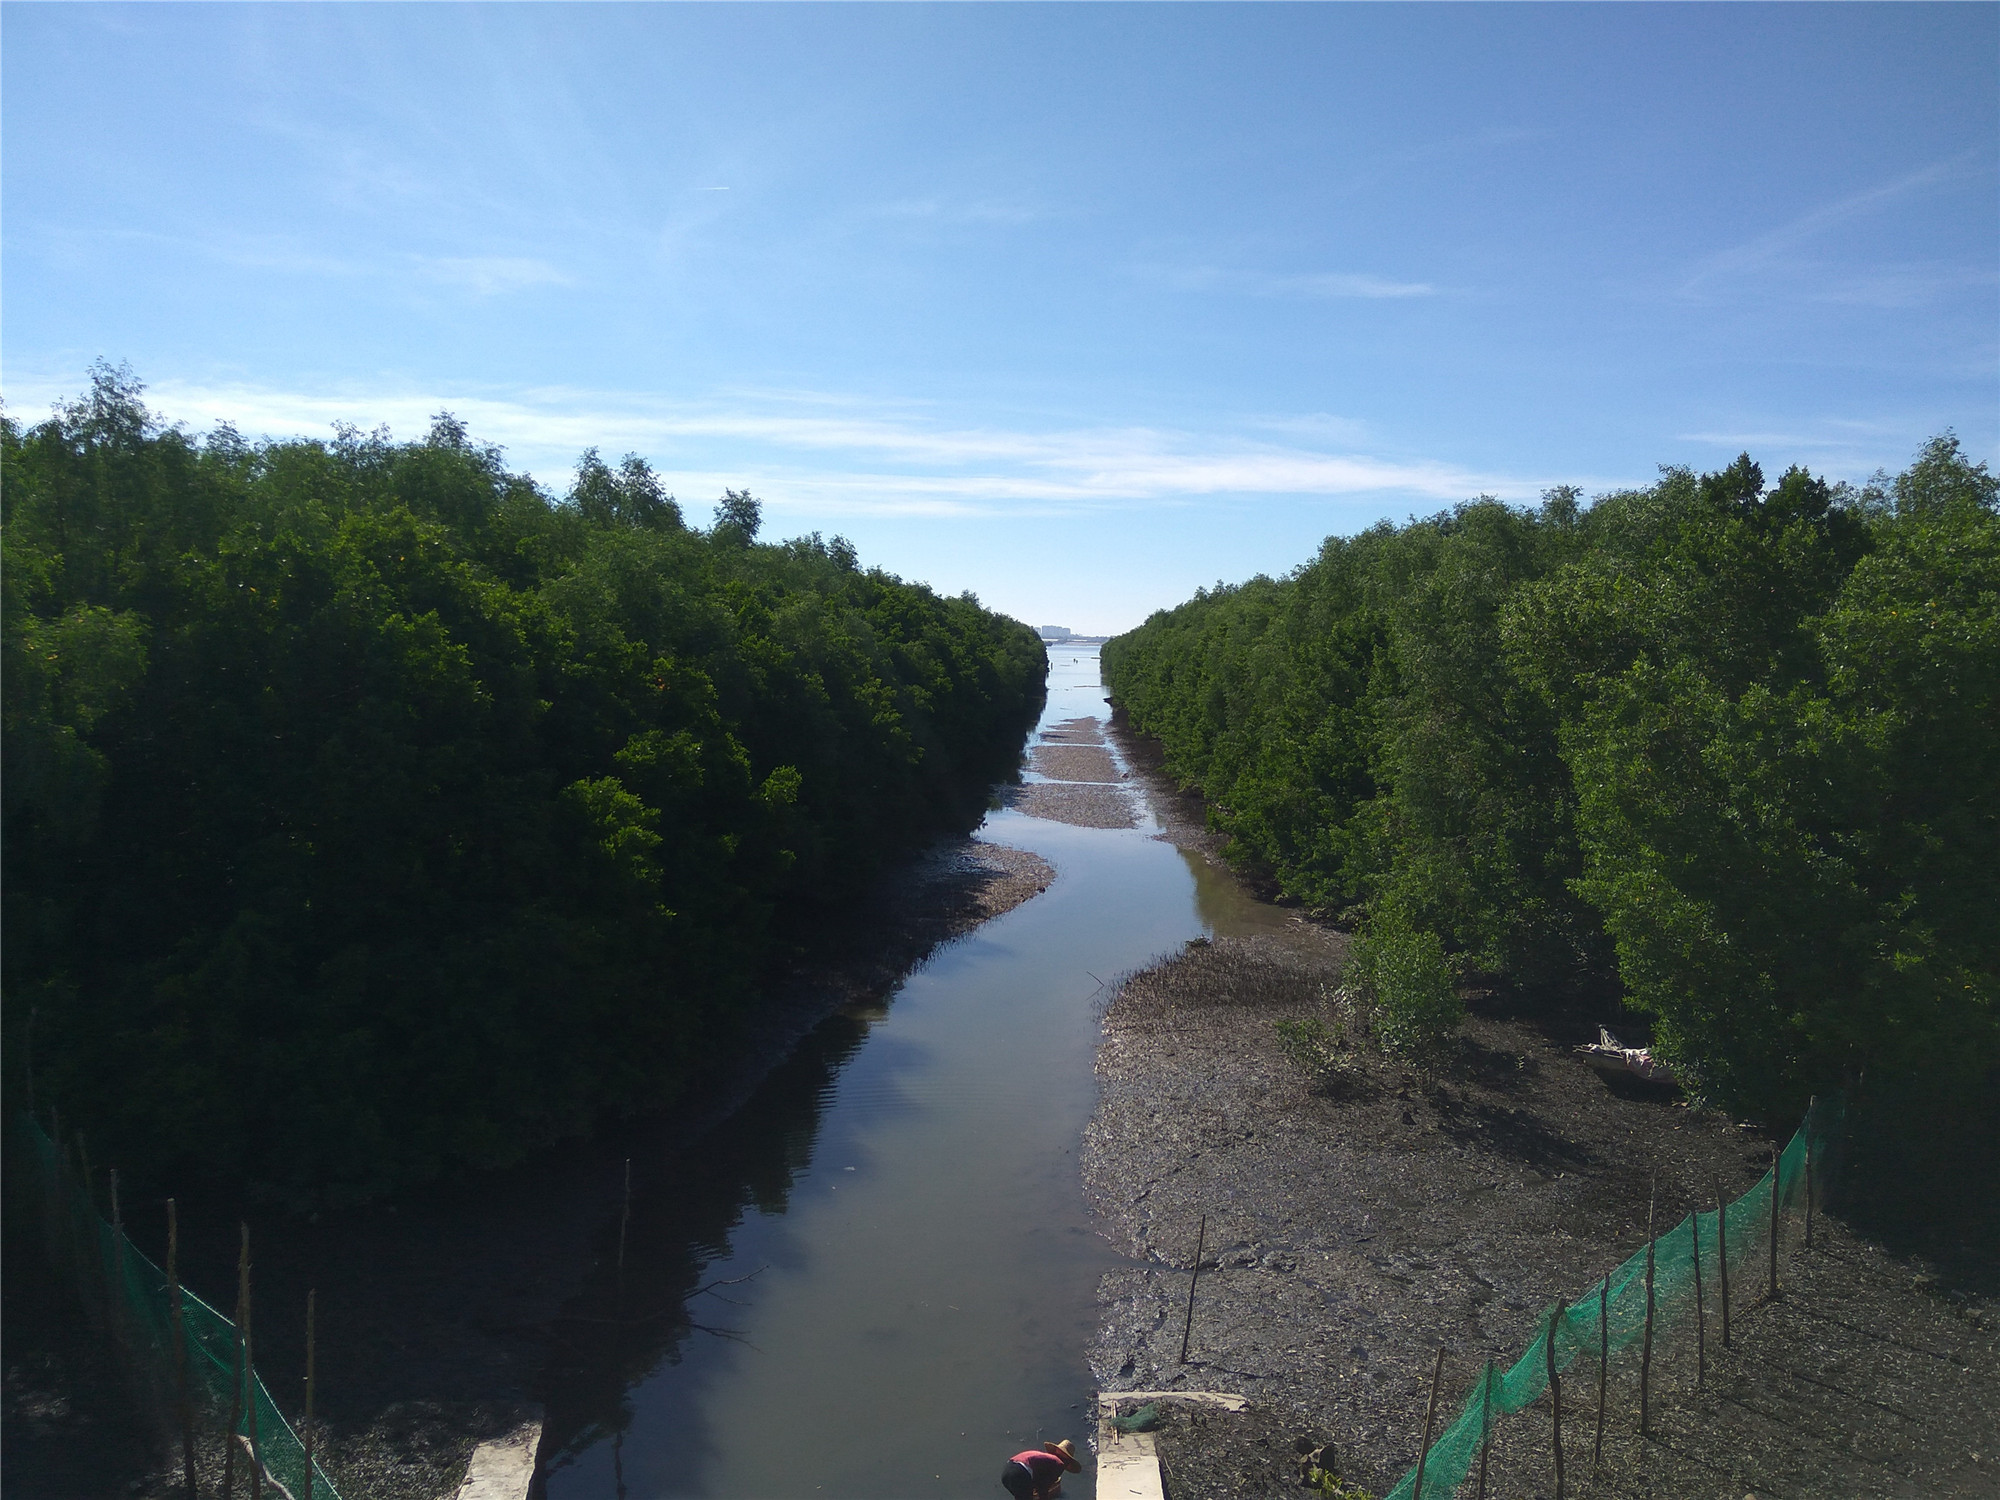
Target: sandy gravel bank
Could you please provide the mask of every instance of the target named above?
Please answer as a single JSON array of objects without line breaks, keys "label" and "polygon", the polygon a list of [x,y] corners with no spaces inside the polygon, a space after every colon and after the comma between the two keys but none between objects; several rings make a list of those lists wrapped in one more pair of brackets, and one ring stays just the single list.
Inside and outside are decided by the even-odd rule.
[{"label": "sandy gravel bank", "polygon": [[1038,782],[1010,789],[1005,803],[1030,816],[1083,827],[1119,829],[1136,827],[1138,813],[1137,804],[1131,795],[1121,787],[1082,783]]},{"label": "sandy gravel bank", "polygon": [[1106,741],[1101,722],[1094,718],[1078,718],[1053,726],[1030,751],[1029,766],[1038,776],[1048,778],[1007,788],[1001,793],[1003,804],[1033,817],[1084,827],[1119,829],[1136,827],[1140,811],[1128,773],[1122,770],[1105,747]]},{"label": "sandy gravel bank", "polygon": [[1117,783],[1126,779],[1105,749],[1100,746],[1075,743],[1044,743],[1034,747],[1029,756],[1030,769],[1055,781],[1086,783]]}]

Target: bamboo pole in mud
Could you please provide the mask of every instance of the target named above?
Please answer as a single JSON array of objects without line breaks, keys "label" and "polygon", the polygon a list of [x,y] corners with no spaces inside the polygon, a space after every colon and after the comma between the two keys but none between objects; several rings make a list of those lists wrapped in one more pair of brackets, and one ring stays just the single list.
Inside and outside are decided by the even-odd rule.
[{"label": "bamboo pole in mud", "polygon": [[1415,1480],[1412,1491],[1412,1500],[1423,1500],[1424,1475],[1433,1428],[1441,1377],[1444,1348],[1441,1343],[1437,1350],[1426,1415],[1423,1437],[1416,1469]]},{"label": "bamboo pole in mud", "polygon": [[1768,1240],[1769,1252],[1769,1300],[1777,1300],[1781,1294],[1778,1277],[1778,1245],[1780,1214],[1780,1182],[1781,1156],[1779,1148],[1774,1145],[1772,1153],[1770,1219]]},{"label": "bamboo pole in mud", "polygon": [[1817,1096],[1813,1095],[1809,1101],[1806,1117],[1806,1145],[1803,1165],[1804,1173],[1805,1215],[1804,1248],[1810,1251],[1813,1247],[1813,1239],[1816,1186],[1814,1167],[1814,1148],[1817,1142],[1817,1134],[1813,1127],[1817,1113]]},{"label": "bamboo pole in mud", "polygon": [[622,1275],[625,1259],[626,1244],[631,1202],[631,1184],[630,1157],[624,1160],[623,1204],[621,1213],[617,1263],[618,1270]]},{"label": "bamboo pole in mud", "polygon": [[1606,1273],[1600,1284],[1600,1352],[1596,1432],[1594,1451],[1594,1464],[1601,1466],[1607,1399],[1609,1342],[1608,1327],[1608,1297],[1609,1273]]},{"label": "bamboo pole in mud", "polygon": [[247,1223],[241,1223],[240,1228],[238,1291],[235,1312],[234,1362],[230,1416],[225,1435],[225,1450],[222,1494],[225,1500],[233,1498],[236,1443],[236,1430],[242,1415],[245,1360],[244,1336],[247,1311],[249,1264],[249,1240]]},{"label": "bamboo pole in mud", "polygon": [[1705,1301],[1701,1267],[1700,1241],[1698,1223],[1698,1208],[1690,1213],[1691,1256],[1695,1302],[1697,1339],[1697,1389],[1705,1385]]},{"label": "bamboo pole in mud", "polygon": [[1804,1248],[1809,1251],[1813,1248],[1815,1181],[1813,1167],[1813,1147],[1815,1143],[1809,1136],[1807,1143],[1804,1161],[1804,1191],[1805,1197]]},{"label": "bamboo pole in mud", "polygon": [[1548,1323],[1545,1345],[1546,1374],[1551,1398],[1551,1439],[1555,1476],[1556,1500],[1564,1500],[1565,1482],[1561,1430],[1561,1401],[1560,1380],[1554,1345],[1555,1336],[1566,1309],[1559,1300]]},{"label": "bamboo pole in mud", "polygon": [[176,1416],[180,1428],[184,1485],[188,1500],[197,1500],[197,1484],[194,1460],[194,1434],[192,1405],[190,1397],[182,1293],[178,1277],[178,1237],[176,1200],[167,1199],[168,1224],[167,1274],[168,1278],[171,1347],[175,1370]]},{"label": "bamboo pole in mud", "polygon": [[1724,1349],[1731,1346],[1729,1270],[1726,1224],[1727,1201],[1718,1182],[1716,1189],[1719,1298],[1721,1317],[1721,1339]]},{"label": "bamboo pole in mud", "polygon": [[[126,1343],[126,1322],[124,1314],[125,1252],[125,1236],[123,1232],[118,1170],[114,1167],[108,1172],[110,1213],[112,1230],[112,1261],[110,1294],[107,1300],[107,1320],[112,1330],[113,1341],[123,1348]],[[128,1359],[132,1356],[128,1347],[124,1355]]]},{"label": "bamboo pole in mud", "polygon": [[1487,1473],[1491,1442],[1491,1415],[1490,1411],[1493,1362],[1489,1356],[1482,1373],[1482,1408],[1480,1460],[1476,1494],[1476,1500],[1485,1500]]},{"label": "bamboo pole in mud", "polygon": [[251,1285],[246,1265],[242,1334],[246,1398],[248,1451],[250,1458],[250,1500],[261,1500],[263,1471],[259,1434],[257,1387],[254,1359],[253,1330],[253,1303]]},{"label": "bamboo pole in mud", "polygon": [[1178,1362],[1184,1365],[1187,1361],[1196,1291],[1205,1244],[1206,1214],[1200,1218],[1197,1247],[1190,1284],[1189,1296],[1184,1324],[1184,1334]]},{"label": "bamboo pole in mud", "polygon": [[[67,1266],[73,1276],[76,1271],[74,1252],[74,1215],[67,1190],[73,1174],[73,1165],[69,1148],[58,1133],[52,1136],[56,1148],[55,1189],[49,1200],[45,1229],[52,1264]],[[52,1108],[52,1130],[59,1129],[59,1114]]]},{"label": "bamboo pole in mud", "polygon": [[314,1463],[314,1426],[316,1339],[316,1289],[309,1289],[306,1322],[306,1350],[305,1405],[303,1440],[304,1458],[304,1500],[313,1500],[315,1484]]},{"label": "bamboo pole in mud", "polygon": [[[93,1178],[84,1134],[79,1130],[76,1135],[78,1167],[87,1214],[80,1219],[72,1216],[72,1251],[75,1258],[75,1272],[84,1278],[81,1292],[87,1307],[97,1307],[95,1299],[101,1288],[102,1263],[92,1226],[96,1208]],[[91,1268],[87,1275],[84,1270],[85,1265]]]},{"label": "bamboo pole in mud", "polygon": [[1640,1427],[1642,1438],[1650,1435],[1649,1385],[1655,1314],[1655,1263],[1656,1243],[1654,1229],[1657,1194],[1657,1181],[1655,1177],[1653,1197],[1649,1204],[1646,1270],[1646,1303],[1642,1355],[1640,1390],[1641,1418]]}]

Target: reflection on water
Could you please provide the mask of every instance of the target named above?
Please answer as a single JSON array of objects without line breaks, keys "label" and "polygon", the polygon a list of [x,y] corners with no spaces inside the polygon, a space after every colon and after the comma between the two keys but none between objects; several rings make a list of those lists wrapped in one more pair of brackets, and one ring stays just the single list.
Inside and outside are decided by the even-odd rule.
[{"label": "reflection on water", "polygon": [[[1094,1283],[1113,1255],[1091,1230],[1080,1195],[1075,1152],[1093,1104],[1097,985],[1207,931],[1240,931],[1271,920],[1208,869],[1140,830],[1079,829],[1000,810],[989,817],[983,836],[1042,854],[1059,872],[1047,892],[935,955],[883,1007],[836,1016],[809,1038],[742,1111],[681,1160],[634,1164],[633,1207],[618,1268],[618,1225],[607,1226],[604,1273],[563,1323],[551,1370],[550,1436],[564,1448],[549,1478],[549,1496],[902,1496],[993,1493],[1006,1455],[1040,1439],[1089,1436],[1092,1384],[1084,1359],[1095,1324]],[[1057,658],[1044,725],[1105,712],[1094,647]],[[1088,1470],[1065,1487],[1076,1498],[1093,1493]]]},{"label": "reflection on water", "polygon": [[1221,937],[1248,937],[1284,931],[1292,921],[1286,909],[1253,898],[1227,873],[1218,869],[1199,854],[1182,850],[1182,857],[1195,883],[1195,904],[1199,919],[1211,935]]}]

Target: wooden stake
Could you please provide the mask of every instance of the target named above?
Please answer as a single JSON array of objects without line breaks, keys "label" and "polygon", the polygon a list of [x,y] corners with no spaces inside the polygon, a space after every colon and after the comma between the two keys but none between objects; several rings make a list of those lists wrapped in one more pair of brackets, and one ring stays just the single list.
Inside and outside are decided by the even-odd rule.
[{"label": "wooden stake", "polygon": [[626,1158],[624,1164],[624,1181],[623,1204],[621,1214],[617,1264],[618,1271],[622,1274],[625,1258],[627,1234],[631,1202],[631,1182],[630,1159]]},{"label": "wooden stake", "polygon": [[1649,1203],[1647,1259],[1646,1264],[1646,1302],[1641,1371],[1641,1437],[1650,1436],[1649,1385],[1655,1314],[1655,1252],[1654,1225],[1658,1179],[1654,1178],[1653,1198]]},{"label": "wooden stake", "polygon": [[1556,1500],[1564,1500],[1565,1490],[1564,1467],[1561,1434],[1561,1405],[1560,1382],[1554,1346],[1555,1335],[1567,1309],[1559,1301],[1548,1325],[1545,1344],[1547,1380],[1551,1397],[1552,1446],[1555,1474]]},{"label": "wooden stake", "polygon": [[1444,1349],[1441,1343],[1437,1351],[1426,1416],[1423,1438],[1416,1470],[1415,1481],[1412,1492],[1412,1500],[1423,1500],[1424,1473],[1427,1460],[1440,1385]]},{"label": "wooden stake", "polygon": [[314,1463],[314,1425],[316,1338],[316,1289],[309,1289],[306,1323],[306,1353],[304,1439],[304,1500],[313,1500],[315,1484]]},{"label": "wooden stake", "polygon": [[182,1463],[187,1500],[198,1500],[194,1458],[194,1436],[192,1406],[189,1389],[182,1295],[177,1273],[178,1238],[176,1201],[168,1198],[168,1240],[167,1263],[172,1352],[175,1365],[177,1417],[181,1429]]},{"label": "wooden stake", "polygon": [[1697,1339],[1697,1389],[1705,1385],[1705,1302],[1702,1276],[1698,1224],[1698,1208],[1690,1213],[1690,1232],[1693,1280],[1696,1307]]},{"label": "wooden stake", "polygon": [[1206,1214],[1201,1216],[1197,1248],[1190,1284],[1189,1296],[1184,1325],[1184,1335],[1178,1363],[1185,1365],[1187,1359],[1195,1301],[1195,1292],[1198,1281],[1205,1244]]},{"label": "wooden stake", "polygon": [[1489,1356],[1485,1365],[1482,1378],[1482,1431],[1476,1500],[1484,1500],[1491,1438],[1491,1388],[1493,1373],[1493,1362]]},{"label": "wooden stake", "polygon": [[235,1313],[234,1365],[230,1419],[225,1436],[225,1456],[222,1493],[225,1500],[232,1500],[233,1494],[236,1440],[236,1431],[242,1415],[245,1358],[244,1339],[249,1272],[249,1238],[246,1222],[240,1225],[238,1294]]},{"label": "wooden stake", "polygon": [[1776,1300],[1781,1296],[1778,1278],[1778,1244],[1780,1213],[1780,1195],[1779,1182],[1781,1163],[1780,1150],[1774,1145],[1771,1173],[1771,1194],[1769,1236],[1769,1300]]},{"label": "wooden stake", "polygon": [[1731,1347],[1729,1268],[1726,1223],[1727,1201],[1718,1182],[1716,1189],[1719,1298],[1721,1317],[1721,1340],[1724,1348]]},{"label": "wooden stake", "polygon": [[254,1350],[252,1334],[253,1306],[250,1283],[246,1269],[244,1296],[244,1315],[242,1333],[244,1355],[243,1359],[246,1389],[248,1451],[250,1456],[250,1500],[261,1500],[263,1471],[259,1438],[258,1409],[256,1397],[257,1383],[254,1362]]},{"label": "wooden stake", "polygon": [[1813,1167],[1813,1138],[1808,1135],[1804,1163],[1805,1220],[1804,1235],[1804,1248],[1809,1251],[1813,1248],[1815,1196],[1815,1183]]},{"label": "wooden stake", "polygon": [[1609,1273],[1605,1274],[1600,1285],[1600,1358],[1596,1434],[1594,1452],[1594,1465],[1601,1466],[1607,1399],[1609,1340],[1608,1329],[1608,1297]]},{"label": "wooden stake", "polygon": [[106,1309],[114,1340],[122,1344],[125,1339],[125,1238],[122,1227],[118,1172],[115,1167],[108,1170],[112,1234],[112,1280]]}]

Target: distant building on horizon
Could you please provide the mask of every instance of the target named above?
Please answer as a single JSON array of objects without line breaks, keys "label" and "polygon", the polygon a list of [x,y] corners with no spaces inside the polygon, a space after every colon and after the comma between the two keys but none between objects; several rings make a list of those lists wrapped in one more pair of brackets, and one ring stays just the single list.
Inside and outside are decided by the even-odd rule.
[{"label": "distant building on horizon", "polygon": [[1044,642],[1056,643],[1069,641],[1074,638],[1074,634],[1070,628],[1056,625],[1043,625],[1038,628],[1038,634]]}]

